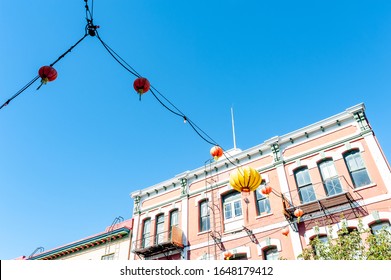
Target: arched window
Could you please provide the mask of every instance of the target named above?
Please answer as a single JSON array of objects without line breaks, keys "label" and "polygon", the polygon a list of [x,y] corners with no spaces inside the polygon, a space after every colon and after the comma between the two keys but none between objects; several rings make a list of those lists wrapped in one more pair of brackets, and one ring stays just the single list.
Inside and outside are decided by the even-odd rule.
[{"label": "arched window", "polygon": [[342,188],[334,163],[332,159],[326,159],[319,163],[318,165],[321,175],[325,191],[327,196],[331,196],[342,192]]},{"label": "arched window", "polygon": [[172,229],[174,226],[178,226],[179,224],[179,219],[178,221],[179,216],[178,216],[179,214],[178,209],[177,209],[170,211],[170,229],[169,236],[171,240]]},{"label": "arched window", "polygon": [[298,169],[294,172],[297,185],[301,202],[301,203],[305,203],[310,202],[316,200],[315,192],[314,191],[309,173],[308,169],[307,167],[303,167]]},{"label": "arched window", "polygon": [[159,244],[163,242],[164,240],[164,214],[160,214],[156,216],[156,229],[155,244]]},{"label": "arched window", "polygon": [[222,196],[222,200],[224,228],[224,232],[234,231],[243,228],[243,223],[242,198],[241,193],[236,191],[232,191]]},{"label": "arched window", "polygon": [[200,232],[207,231],[210,229],[210,217],[209,213],[208,200],[206,199],[199,203],[199,228]]},{"label": "arched window", "polygon": [[384,229],[385,230],[391,233],[391,226],[389,221],[379,221],[381,222],[377,222],[370,225],[371,230],[372,234],[377,235]]},{"label": "arched window", "polygon": [[329,241],[327,235],[316,235],[318,236],[314,236],[311,240],[313,249],[316,255],[319,256],[320,254],[320,250],[317,245],[316,242],[314,242],[315,239],[319,240],[319,246],[327,246]]},{"label": "arched window", "polygon": [[150,218],[143,220],[143,224],[142,241],[142,247],[145,248],[150,246],[150,230],[151,220]]},{"label": "arched window", "polygon": [[279,254],[276,246],[272,246],[265,248],[263,251],[264,260],[278,260],[279,256]]},{"label": "arched window", "polygon": [[346,165],[348,169],[353,183],[355,188],[363,186],[368,185],[372,182],[371,181],[368,174],[363,160],[361,156],[361,154],[359,150],[351,150],[351,151],[344,153],[344,157]]},{"label": "arched window", "polygon": [[223,200],[224,218],[225,221],[236,218],[242,216],[242,212],[241,195],[238,191],[233,191],[223,196]]}]

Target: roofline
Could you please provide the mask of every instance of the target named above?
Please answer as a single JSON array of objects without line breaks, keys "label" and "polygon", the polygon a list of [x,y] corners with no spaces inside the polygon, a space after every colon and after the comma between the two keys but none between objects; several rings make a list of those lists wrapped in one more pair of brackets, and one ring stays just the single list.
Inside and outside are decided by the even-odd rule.
[{"label": "roofline", "polygon": [[[270,150],[270,146],[275,143],[281,144],[289,142],[305,135],[337,125],[348,119],[354,118],[353,114],[361,111],[365,111],[365,107],[364,103],[360,103],[350,107],[344,111],[322,120],[291,132],[281,136],[276,136],[264,141],[264,143],[258,145],[242,151],[234,155],[239,160],[257,153],[264,150]],[[204,171],[204,167],[202,166],[190,171],[186,171],[173,177],[172,178],[146,188],[135,191],[129,194],[132,199],[137,196],[141,196],[147,193],[155,190],[159,190],[165,187],[177,184],[180,179],[184,178],[188,178],[189,175],[194,176],[194,174],[202,174]],[[218,168],[228,162],[222,158],[222,160],[216,162],[216,167]]]},{"label": "roofline", "polygon": [[102,233],[89,238],[74,242],[58,248],[48,251],[26,258],[26,260],[33,260],[46,258],[50,256],[53,256],[62,252],[85,245],[92,242],[96,242],[120,234],[127,235],[130,233],[131,229],[130,227],[125,226],[111,231]]}]

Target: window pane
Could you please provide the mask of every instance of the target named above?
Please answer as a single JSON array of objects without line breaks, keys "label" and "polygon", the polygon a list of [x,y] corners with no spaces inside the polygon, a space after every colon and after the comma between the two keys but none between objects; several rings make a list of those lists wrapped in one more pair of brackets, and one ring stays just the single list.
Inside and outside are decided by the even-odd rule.
[{"label": "window pane", "polygon": [[316,200],[316,198],[312,185],[309,186],[303,187],[302,186],[299,190],[300,198],[301,198],[301,202],[304,203],[310,202]]},{"label": "window pane", "polygon": [[357,170],[359,171],[352,172],[352,179],[354,183],[355,187],[359,187],[367,185],[368,185],[372,182],[370,180],[367,172],[366,169],[361,169],[363,170]]},{"label": "window pane", "polygon": [[176,210],[171,212],[170,221],[170,227],[180,224],[178,222],[178,211]]},{"label": "window pane", "polygon": [[164,238],[164,215],[160,215],[156,217],[156,240],[155,240],[157,244],[163,242]]},{"label": "window pane", "polygon": [[270,203],[269,199],[265,198],[258,201],[258,214],[265,213],[269,213],[271,212]]},{"label": "window pane", "polygon": [[271,212],[270,203],[269,199],[262,194],[259,189],[261,188],[257,188],[255,192],[256,194],[258,216],[259,215],[262,213],[269,213]]},{"label": "window pane", "polygon": [[241,216],[242,214],[241,201],[235,201],[234,204],[235,217]]},{"label": "window pane", "polygon": [[149,247],[150,245],[150,226],[151,220],[149,219],[144,221],[143,233],[142,242],[142,247]]},{"label": "window pane", "polygon": [[330,178],[338,176],[334,163],[332,160],[328,160],[319,164],[319,166],[323,180],[326,180]]},{"label": "window pane", "polygon": [[201,209],[201,216],[206,216],[208,213],[207,201],[203,201],[205,202],[202,202],[200,207]]},{"label": "window pane", "polygon": [[348,168],[350,171],[356,171],[354,170],[365,168],[365,166],[363,160],[359,151],[353,151],[349,153],[345,157]]},{"label": "window pane", "polygon": [[310,184],[311,184],[311,182],[308,170],[307,168],[303,169],[302,169],[296,172],[295,175],[298,186],[298,187],[303,186]]},{"label": "window pane", "polygon": [[209,217],[205,217],[201,218],[201,227],[200,231],[203,232],[201,231],[206,231],[210,229],[210,224]]},{"label": "window pane", "polygon": [[380,232],[383,228],[389,232],[391,233],[391,227],[389,222],[381,222],[379,223],[378,223],[371,225],[371,230],[374,235],[376,235],[380,233]]},{"label": "window pane", "polygon": [[342,191],[342,187],[338,178],[333,178],[335,179],[329,179],[325,181],[324,180],[324,184],[327,196],[329,196],[341,193]]},{"label": "window pane", "polygon": [[232,218],[232,209],[231,204],[225,204],[224,207],[224,211],[225,219],[229,219]]},{"label": "window pane", "polygon": [[210,229],[209,211],[208,204],[208,200],[206,200],[200,203],[200,231],[206,231]]},{"label": "window pane", "polygon": [[114,260],[114,253],[111,254],[102,256],[101,259],[102,260]]},{"label": "window pane", "polygon": [[277,249],[277,248],[273,247],[275,248],[271,248],[264,251],[265,259],[268,260],[278,260],[279,255]]}]

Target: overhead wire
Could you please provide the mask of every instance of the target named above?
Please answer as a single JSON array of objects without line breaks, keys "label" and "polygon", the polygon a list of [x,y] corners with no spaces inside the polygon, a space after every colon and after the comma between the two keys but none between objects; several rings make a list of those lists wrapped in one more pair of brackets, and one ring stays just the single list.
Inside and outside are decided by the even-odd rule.
[{"label": "overhead wire", "polygon": [[[1,109],[6,106],[14,99],[22,93],[28,88],[35,82],[39,79],[39,75],[37,75],[29,82],[17,92],[10,98],[1,105],[0,108]],[[73,48],[77,46],[84,38],[88,36],[88,34],[86,34],[80,39],[66,51],[62,54],[52,63],[51,62],[50,66],[56,65],[55,64],[63,58],[70,52],[71,52]]]},{"label": "overhead wire", "polygon": [[[96,36],[102,45],[112,58],[131,74],[140,79],[141,75],[104,41],[102,39],[97,30],[98,26],[94,25],[93,20],[94,1],[92,0],[90,9],[88,4],[88,0],[84,0],[85,4],[86,19],[87,23],[85,27],[85,35],[80,39],[66,51],[55,60],[50,66],[53,66],[69,53],[82,41],[89,35],[92,36]],[[182,118],[185,122],[189,123],[190,127],[194,130],[199,137],[209,144],[216,146],[220,146],[224,151],[224,155],[229,162],[235,166],[238,166],[228,158],[232,157],[229,153],[202,129],[167,98],[155,87],[151,84],[150,89],[152,95],[162,106],[172,113]],[[37,75],[10,98],[0,106],[1,109],[9,104],[9,103],[23,92],[39,79],[39,75]]]}]

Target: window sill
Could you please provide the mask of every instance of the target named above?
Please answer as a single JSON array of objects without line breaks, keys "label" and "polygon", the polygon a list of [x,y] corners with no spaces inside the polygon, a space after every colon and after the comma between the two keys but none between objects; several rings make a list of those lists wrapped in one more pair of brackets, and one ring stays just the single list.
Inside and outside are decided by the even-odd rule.
[{"label": "window sill", "polygon": [[211,232],[211,230],[207,230],[207,231],[198,232],[197,235],[203,235]]},{"label": "window sill", "polygon": [[267,213],[263,214],[261,212],[261,215],[256,216],[256,219],[259,219],[273,215],[272,211],[271,213]]},{"label": "window sill", "polygon": [[375,183],[371,183],[371,184],[359,187],[354,189],[353,192],[360,191],[364,189],[372,188],[373,187],[377,186],[377,184]]}]

